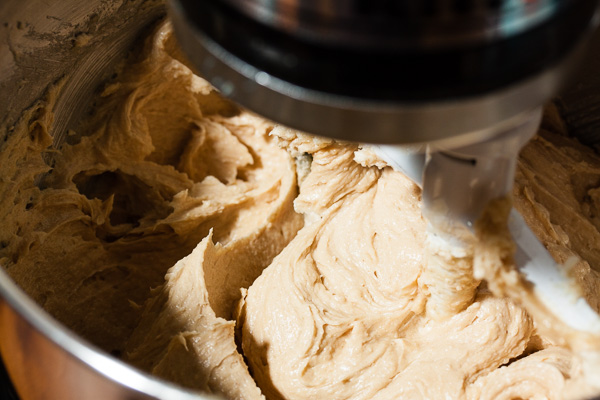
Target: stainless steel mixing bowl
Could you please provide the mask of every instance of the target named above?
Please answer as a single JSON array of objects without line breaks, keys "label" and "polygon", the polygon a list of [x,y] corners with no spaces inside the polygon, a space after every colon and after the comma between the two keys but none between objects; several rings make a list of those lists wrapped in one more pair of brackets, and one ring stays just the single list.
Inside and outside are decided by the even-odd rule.
[{"label": "stainless steel mixing bowl", "polygon": [[[5,0],[0,3],[0,120],[0,126],[11,126],[22,112],[44,93],[48,86],[61,78],[65,78],[65,88],[54,109],[55,119],[51,132],[56,145],[62,141],[67,130],[79,118],[94,90],[147,27],[166,14],[162,1],[52,0]],[[23,400],[40,399],[209,399],[214,397],[194,393],[141,372],[96,348],[72,333],[45,312],[14,284],[0,266],[0,352],[19,395]],[[0,138],[11,133],[0,131]]]},{"label": "stainless steel mixing bowl", "polygon": [[[86,0],[2,0],[0,6],[0,126],[9,126],[17,120],[23,111],[42,95],[48,86],[65,76],[65,86],[54,110],[55,119],[51,132],[56,143],[60,143],[68,129],[75,124],[94,90],[147,27],[165,14],[164,4],[159,0]],[[0,352],[16,388],[22,399],[166,399],[210,399],[215,397],[191,392],[137,370],[100,350],[72,333],[56,321],[19,289],[0,266]],[[0,131],[0,140],[9,132]]]}]

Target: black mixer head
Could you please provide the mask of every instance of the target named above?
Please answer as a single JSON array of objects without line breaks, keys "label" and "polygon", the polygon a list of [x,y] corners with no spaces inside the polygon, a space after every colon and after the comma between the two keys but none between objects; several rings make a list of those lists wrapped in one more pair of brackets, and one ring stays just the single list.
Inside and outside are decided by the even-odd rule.
[{"label": "black mixer head", "polygon": [[293,127],[319,134],[350,140],[395,143],[410,143],[457,139],[471,141],[492,133],[489,128],[516,118],[523,112],[541,104],[557,91],[570,69],[582,39],[593,24],[597,0],[340,0],[336,1],[298,0],[263,1],[259,0],[173,0],[171,6],[176,32],[184,50],[197,70],[226,94],[256,112]]}]

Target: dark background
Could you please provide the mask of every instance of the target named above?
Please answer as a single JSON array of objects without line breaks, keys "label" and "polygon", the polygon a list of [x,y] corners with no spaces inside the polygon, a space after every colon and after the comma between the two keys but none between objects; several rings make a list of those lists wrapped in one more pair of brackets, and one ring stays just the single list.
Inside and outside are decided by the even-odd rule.
[{"label": "dark background", "polygon": [[1,358],[0,356],[0,400],[18,400],[18,397],[11,383]]}]

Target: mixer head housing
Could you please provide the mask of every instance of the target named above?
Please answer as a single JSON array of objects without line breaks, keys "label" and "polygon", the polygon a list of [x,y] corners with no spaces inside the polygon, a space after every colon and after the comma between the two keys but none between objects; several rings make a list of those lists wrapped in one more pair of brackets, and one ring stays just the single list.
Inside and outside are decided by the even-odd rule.
[{"label": "mixer head housing", "polygon": [[170,4],[175,30],[183,49],[196,69],[226,95],[257,113],[294,128],[325,136],[354,141],[384,143],[404,143],[445,142],[458,145],[479,141],[522,122],[522,114],[539,106],[560,88],[580,53],[582,39],[595,23],[596,0],[273,0],[173,0]]}]

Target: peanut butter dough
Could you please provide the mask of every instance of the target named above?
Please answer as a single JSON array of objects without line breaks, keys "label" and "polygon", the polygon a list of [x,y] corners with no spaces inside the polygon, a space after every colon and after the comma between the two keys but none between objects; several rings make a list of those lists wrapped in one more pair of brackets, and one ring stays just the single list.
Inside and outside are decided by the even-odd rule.
[{"label": "peanut butter dough", "polygon": [[[163,25],[125,63],[113,81],[103,88],[87,119],[59,150],[51,148],[52,108],[61,89],[60,84],[26,113],[0,152],[2,169],[1,194],[0,263],[24,290],[61,322],[99,347],[149,369],[165,361],[156,347],[162,344],[175,346],[182,337],[203,344],[202,355],[195,360],[206,379],[179,381],[190,386],[234,396],[221,382],[239,367],[228,388],[259,393],[233,341],[232,311],[240,295],[239,288],[248,287],[302,226],[302,217],[294,212],[292,202],[298,193],[293,160],[267,136],[273,125],[233,106],[174,57],[173,39],[169,25]],[[166,278],[193,275],[201,278],[197,283],[187,278],[175,285],[176,298],[153,299],[146,308],[172,307],[161,318],[151,317],[164,325],[152,350],[135,344],[141,334],[132,335],[144,313],[144,305],[152,294],[171,289],[169,282],[161,289],[166,272],[179,261]],[[214,242],[219,261],[200,271],[187,271],[199,249],[190,255],[202,240]],[[188,292],[198,297],[203,309],[175,312]],[[244,373],[249,385],[239,386]],[[165,374],[172,378],[178,372],[170,369]],[[194,368],[187,368],[187,374],[195,374]],[[143,348],[145,361],[138,360]],[[132,354],[124,353],[129,344]]]},{"label": "peanut butter dough", "polygon": [[[247,291],[240,312],[243,350],[254,377],[268,398],[279,399],[337,398],[342,399],[445,398],[560,398],[597,391],[588,381],[575,354],[538,335],[536,324],[523,307],[506,298],[494,297],[483,284],[464,310],[448,318],[431,318],[426,310],[431,291],[431,279],[424,279],[425,225],[419,209],[419,189],[403,175],[390,169],[365,168],[354,161],[355,147],[331,142],[328,146],[311,146],[311,137],[276,128],[274,133],[284,137],[286,146],[309,152],[313,159],[310,172],[301,185],[295,204],[297,210],[314,216]],[[538,186],[527,181],[526,176],[532,179],[537,172],[528,166],[538,161],[543,148],[548,147],[559,153],[569,153],[576,145],[549,132],[542,132],[527,148],[521,159],[515,190],[517,206],[522,210],[526,205],[541,211],[543,206],[524,199],[520,194]],[[555,166],[556,170],[541,169],[538,179],[560,172],[564,178],[571,176],[567,171],[588,168],[600,177],[600,161],[591,151],[584,153]],[[595,272],[582,264],[579,278],[596,289],[600,283]],[[576,247],[563,245],[549,248],[559,260],[567,253],[580,254]],[[564,189],[551,198],[559,204],[570,202],[573,193]],[[586,220],[577,202],[572,202],[571,217]],[[440,279],[435,286],[449,290],[460,283]],[[532,212],[530,217],[548,226],[549,211],[545,221]],[[557,187],[571,188],[570,183],[555,181]]]},{"label": "peanut butter dough", "polygon": [[[600,392],[600,376],[585,370],[578,350],[555,335],[521,304],[502,295],[498,282],[474,279],[460,284],[471,289],[460,310],[445,318],[431,318],[426,309],[432,291],[456,290],[455,282],[425,274],[425,224],[420,211],[420,188],[378,159],[364,167],[359,146],[313,137],[274,125],[223,100],[206,81],[192,74],[177,49],[168,23],[164,23],[126,60],[109,83],[104,86],[86,118],[58,149],[52,146],[52,110],[61,91],[60,81],[24,115],[0,148],[0,263],[23,289],[58,320],[88,340],[137,367],[184,386],[237,399],[353,399],[444,398],[453,399],[578,398]],[[548,108],[541,133],[521,152],[513,203],[559,263],[578,257],[572,271],[593,308],[600,308],[600,156],[569,138],[554,109]],[[475,268],[492,271],[493,259],[475,255]],[[485,253],[510,260],[510,239],[504,247]]]}]

